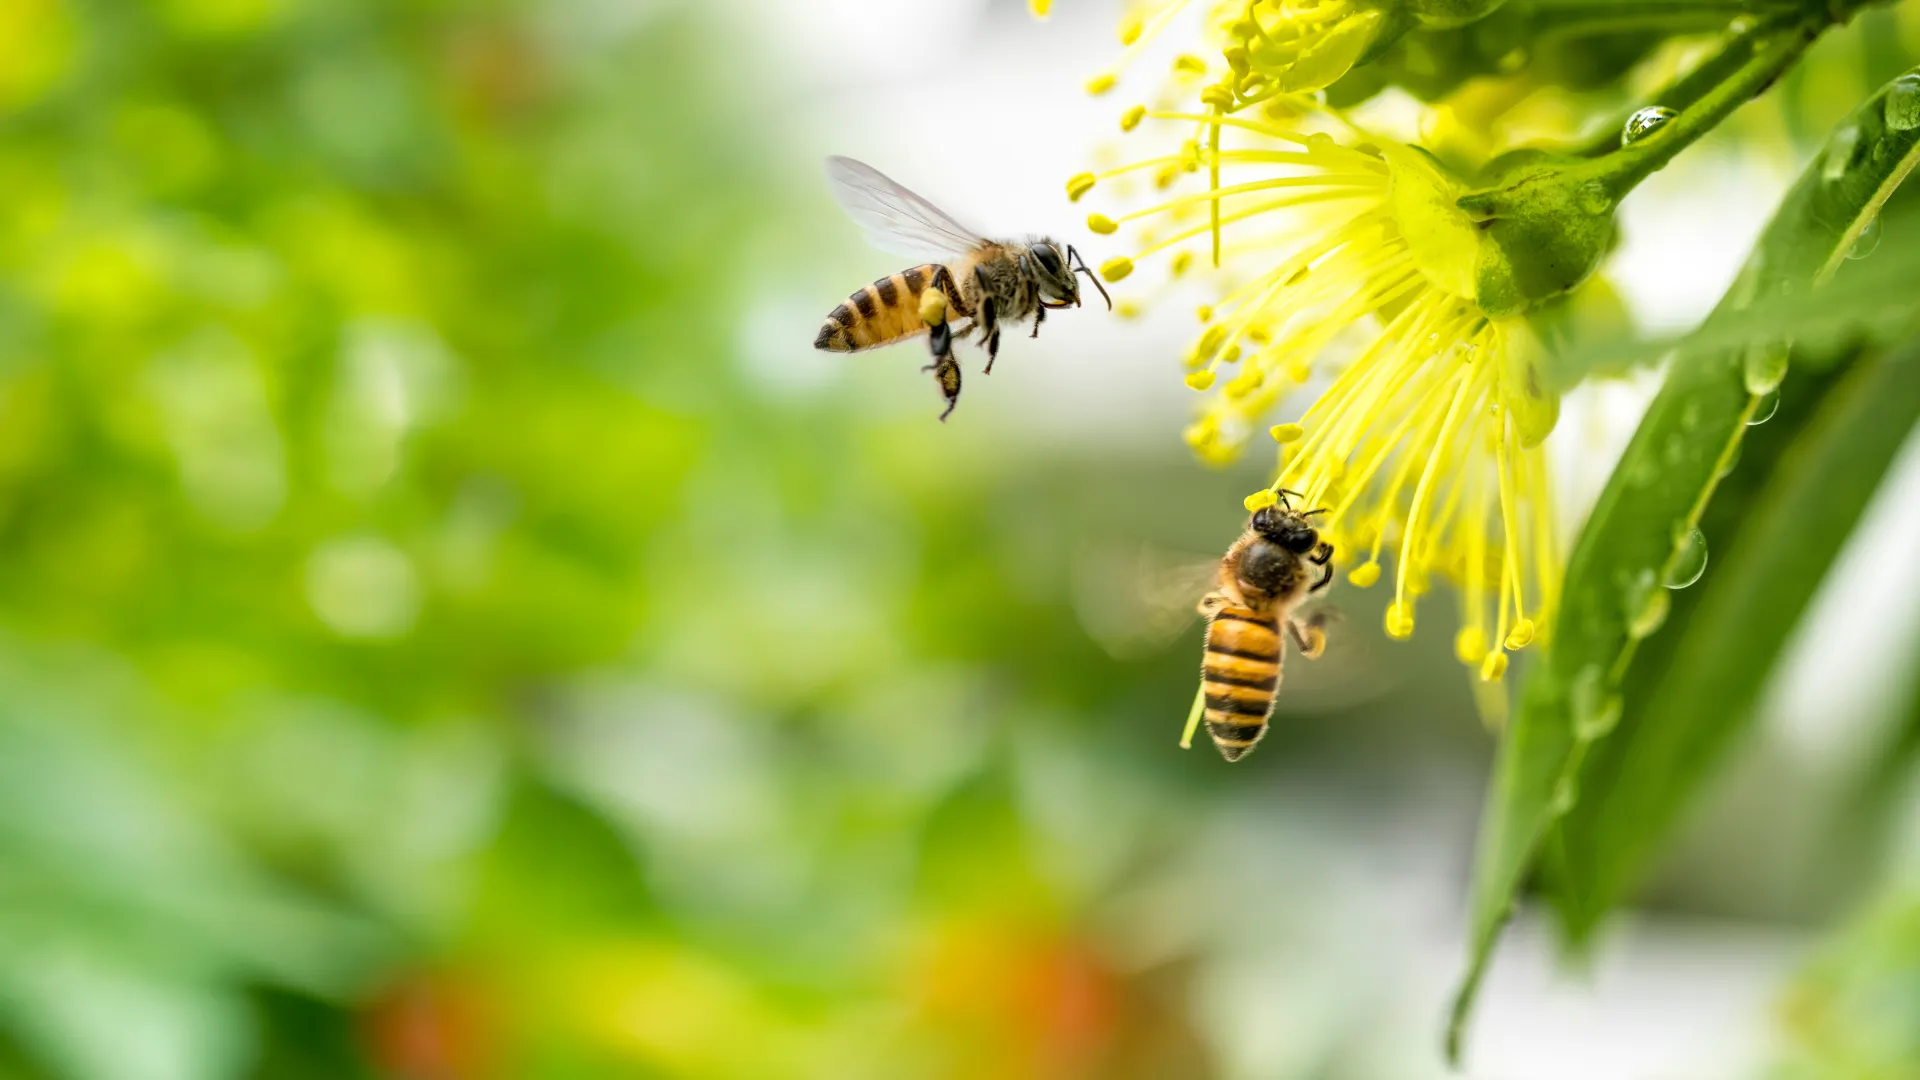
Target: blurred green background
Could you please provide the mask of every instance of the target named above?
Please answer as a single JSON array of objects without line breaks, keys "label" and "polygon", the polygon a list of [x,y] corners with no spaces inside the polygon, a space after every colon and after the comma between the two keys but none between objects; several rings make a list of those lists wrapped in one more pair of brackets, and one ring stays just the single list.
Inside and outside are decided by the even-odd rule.
[{"label": "blurred green background", "polygon": [[[891,269],[830,206],[816,164],[842,130],[913,123],[913,68],[830,81],[795,57],[879,17],[882,6],[418,0],[6,0],[0,7],[0,1077],[117,1080],[261,1078],[1105,1078],[1437,1075],[1438,1008],[1459,959],[1463,885],[1489,745],[1439,611],[1412,646],[1384,642],[1376,596],[1343,597],[1342,654],[1291,672],[1277,732],[1242,766],[1173,747],[1191,692],[1198,637],[1140,645],[1106,604],[1137,550],[1220,551],[1260,470],[1206,474],[1184,457],[1169,333],[1069,312],[969,393],[949,426],[909,354],[820,359],[806,347],[821,316],[857,285]],[[1758,1045],[1767,996],[1838,898],[1795,890],[1804,850],[1724,856],[1723,841],[1772,831],[1765,814],[1703,829],[1722,855],[1663,878],[1620,981],[1548,991],[1551,944],[1522,934],[1508,982],[1494,981],[1477,1076],[1524,1076],[1615,1023],[1669,1025],[1610,1076]],[[1013,64],[1064,104],[1111,44],[1105,5],[1037,26],[1012,2],[930,4],[964,61]],[[1055,156],[969,165],[1070,221],[1055,192],[1096,128],[1062,134],[1033,115],[1022,129]],[[1704,1012],[1644,998],[1635,980],[1693,965]],[[1852,103],[1808,80],[1809,139]],[[1758,153],[1791,160],[1795,145],[1756,124]]]}]

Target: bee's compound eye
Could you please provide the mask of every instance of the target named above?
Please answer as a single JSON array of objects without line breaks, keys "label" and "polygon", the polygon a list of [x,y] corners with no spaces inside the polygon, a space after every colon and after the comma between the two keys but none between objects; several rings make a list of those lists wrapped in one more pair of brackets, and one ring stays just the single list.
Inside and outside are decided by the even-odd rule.
[{"label": "bee's compound eye", "polygon": [[1311,552],[1317,547],[1319,540],[1317,530],[1307,525],[1298,525],[1285,531],[1282,542],[1285,547],[1298,554],[1306,554]]},{"label": "bee's compound eye", "polygon": [[1041,242],[1030,245],[1029,254],[1046,274],[1058,276],[1064,271],[1064,261],[1058,249],[1050,243]]},{"label": "bee's compound eye", "polygon": [[1251,524],[1256,531],[1266,532],[1274,528],[1275,522],[1272,507],[1265,507],[1255,512]]}]

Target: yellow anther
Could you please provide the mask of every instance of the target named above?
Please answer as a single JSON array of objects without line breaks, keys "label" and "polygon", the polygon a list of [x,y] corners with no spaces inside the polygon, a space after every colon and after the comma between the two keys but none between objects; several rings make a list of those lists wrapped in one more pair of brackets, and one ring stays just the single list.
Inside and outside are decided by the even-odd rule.
[{"label": "yellow anther", "polygon": [[1071,201],[1078,201],[1084,194],[1096,185],[1096,177],[1090,172],[1083,172],[1070,178],[1067,183],[1067,192]]},{"label": "yellow anther", "polygon": [[1277,443],[1285,444],[1297,441],[1305,436],[1305,428],[1297,423],[1278,424],[1270,428],[1270,435]]},{"label": "yellow anther", "polygon": [[1487,636],[1484,630],[1475,626],[1469,626],[1461,629],[1456,635],[1454,644],[1456,656],[1462,663],[1471,666],[1477,666],[1483,661],[1488,652]]},{"label": "yellow anther", "polygon": [[1111,72],[1103,72],[1089,79],[1085,85],[1086,91],[1090,94],[1098,96],[1107,93],[1117,82],[1117,76]]},{"label": "yellow anther", "polygon": [[1190,75],[1200,75],[1206,72],[1206,63],[1201,57],[1191,54],[1183,54],[1175,58],[1172,66],[1175,73]]},{"label": "yellow anther", "polygon": [[1093,213],[1087,217],[1087,227],[1096,234],[1108,235],[1117,231],[1119,225],[1105,214]]},{"label": "yellow anther", "polygon": [[1030,11],[1035,18],[1046,19],[1049,15],[1053,0],[1029,0]]},{"label": "yellow anther", "polygon": [[1130,319],[1139,317],[1142,312],[1141,304],[1132,298],[1122,298],[1115,302],[1115,314],[1121,317]]},{"label": "yellow anther", "polygon": [[1288,365],[1287,374],[1290,379],[1297,383],[1305,383],[1310,379],[1312,372],[1310,364],[1302,361]]},{"label": "yellow anther", "polygon": [[1119,40],[1123,46],[1131,46],[1139,39],[1144,29],[1144,21],[1138,14],[1130,14],[1121,21],[1118,31]]},{"label": "yellow anther", "polygon": [[1252,513],[1269,506],[1276,505],[1278,498],[1276,492],[1270,489],[1263,489],[1247,496],[1242,502],[1248,512]]},{"label": "yellow anther", "polygon": [[1414,616],[1412,606],[1397,600],[1387,608],[1385,619],[1385,629],[1388,635],[1397,640],[1404,640],[1412,636],[1414,628]]},{"label": "yellow anther", "polygon": [[1506,671],[1509,663],[1507,654],[1499,651],[1488,653],[1480,667],[1480,677],[1483,681],[1490,682],[1499,681]]},{"label": "yellow anther", "polygon": [[1226,364],[1236,363],[1240,358],[1242,354],[1241,346],[1235,344],[1227,348],[1225,352],[1220,355],[1220,362]]},{"label": "yellow anther", "polygon": [[1219,84],[1212,84],[1202,89],[1199,96],[1202,103],[1219,110],[1229,110],[1234,106],[1235,94],[1231,87]]},{"label": "yellow anther", "polygon": [[[1177,277],[1182,275],[1190,268],[1193,257],[1191,252],[1182,250],[1171,258],[1169,268],[1172,276]],[[1203,320],[1210,316],[1202,316]]]},{"label": "yellow anther", "polygon": [[1147,110],[1145,105],[1136,104],[1123,113],[1120,122],[1121,129],[1126,132],[1134,130],[1145,116]]},{"label": "yellow anther", "polygon": [[1208,322],[1212,319],[1214,312],[1211,305],[1198,305],[1195,312],[1198,319],[1203,322]]},{"label": "yellow anther", "polygon": [[1223,57],[1231,68],[1237,73],[1244,74],[1248,69],[1247,50],[1244,45],[1236,43],[1225,47],[1222,51]]},{"label": "yellow anther", "polygon": [[1349,582],[1356,587],[1363,588],[1370,587],[1378,581],[1381,575],[1381,566],[1376,562],[1370,561],[1353,569],[1348,575]]},{"label": "yellow anther", "polygon": [[1506,647],[1511,650],[1519,650],[1524,648],[1532,642],[1535,636],[1535,625],[1532,620],[1523,618],[1519,620],[1506,638]]},{"label": "yellow anther", "polygon": [[1186,384],[1191,388],[1197,391],[1204,391],[1210,388],[1215,380],[1215,373],[1210,369],[1203,369],[1189,374],[1185,379]]},{"label": "yellow anther", "polygon": [[1164,190],[1172,186],[1179,176],[1182,168],[1177,164],[1170,164],[1160,168],[1155,174],[1154,183],[1157,189]]},{"label": "yellow anther", "polygon": [[1135,267],[1132,260],[1124,256],[1116,256],[1105,261],[1100,268],[1101,275],[1109,282],[1117,282],[1129,276]]}]

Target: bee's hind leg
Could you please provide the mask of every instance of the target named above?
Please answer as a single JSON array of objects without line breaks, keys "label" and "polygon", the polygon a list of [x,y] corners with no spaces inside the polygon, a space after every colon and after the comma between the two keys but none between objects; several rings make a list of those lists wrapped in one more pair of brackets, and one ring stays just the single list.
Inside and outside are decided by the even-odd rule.
[{"label": "bee's hind leg", "polygon": [[961,390],[961,368],[953,356],[952,347],[953,334],[950,323],[942,321],[931,326],[929,340],[934,361],[920,370],[934,372],[936,380],[946,401],[946,407],[938,418],[944,422],[957,405]]},{"label": "bee's hind leg", "polygon": [[1304,620],[1290,617],[1286,620],[1288,631],[1304,657],[1308,659],[1318,658],[1325,650],[1326,638],[1324,629],[1327,619],[1324,612],[1316,612]]},{"label": "bee's hind leg", "polygon": [[1033,329],[1030,335],[1030,339],[1037,339],[1041,325],[1044,321],[1046,313],[1046,307],[1043,305],[1035,308],[1034,323]]}]

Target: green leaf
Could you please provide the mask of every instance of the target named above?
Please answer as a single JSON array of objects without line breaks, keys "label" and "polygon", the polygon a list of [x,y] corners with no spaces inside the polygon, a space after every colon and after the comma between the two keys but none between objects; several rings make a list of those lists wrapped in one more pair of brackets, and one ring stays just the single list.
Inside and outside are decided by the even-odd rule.
[{"label": "green leaf", "polygon": [[[1554,822],[1578,804],[1580,768],[1591,746],[1608,735],[1623,713],[1622,687],[1649,611],[1664,594],[1659,583],[1686,563],[1692,535],[1761,400],[1750,388],[1781,377],[1786,344],[1690,357],[1676,363],[1605,488],[1571,556],[1552,647],[1531,669],[1500,750],[1484,813],[1474,875],[1469,966],[1454,1003],[1447,1039],[1449,1057],[1458,1061],[1465,1024],[1493,946]],[[1907,100],[1920,89],[1920,71],[1912,71],[1882,89],[1840,123],[1819,156],[1788,193],[1735,283],[1707,323],[1811,289],[1831,275],[1920,155],[1920,121],[1908,127]]]},{"label": "green leaf", "polygon": [[1700,584],[1676,594],[1667,623],[1637,654],[1624,682],[1622,722],[1611,737],[1593,744],[1579,778],[1581,799],[1557,824],[1550,858],[1563,925],[1572,940],[1583,940],[1640,873],[1687,803],[1749,723],[1760,689],[1810,600],[1920,416],[1920,344],[1858,361],[1841,373],[1819,371],[1792,379],[1783,388],[1810,420],[1790,428],[1785,411],[1747,437],[1742,456],[1743,490],[1722,492],[1704,523],[1708,536],[1728,543]]}]

